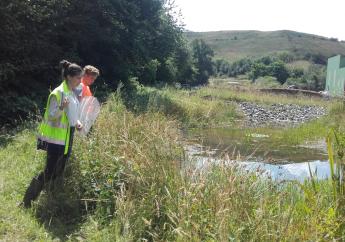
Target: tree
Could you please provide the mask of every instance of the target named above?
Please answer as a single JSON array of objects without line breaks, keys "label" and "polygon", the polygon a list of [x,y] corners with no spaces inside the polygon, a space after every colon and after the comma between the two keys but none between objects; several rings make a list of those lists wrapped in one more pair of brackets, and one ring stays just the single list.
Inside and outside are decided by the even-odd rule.
[{"label": "tree", "polygon": [[295,68],[290,71],[290,76],[293,78],[299,78],[303,76],[304,74],[304,70],[301,68]]},{"label": "tree", "polygon": [[183,41],[180,46],[179,46],[175,52],[174,58],[176,63],[177,70],[178,70],[176,74],[176,81],[181,82],[179,83],[189,84],[193,83],[195,80],[196,69],[194,65],[193,60],[192,51],[186,42],[187,41]]},{"label": "tree", "polygon": [[[182,78],[186,81],[193,76],[192,58],[186,46],[181,27],[169,12],[171,7],[165,0],[34,0],[27,1],[16,0],[1,0],[0,5],[0,21],[2,25],[0,29],[0,52],[1,56],[0,63],[0,111],[0,120],[11,120],[35,109],[35,102],[42,108],[50,88],[56,87],[61,80],[58,65],[60,60],[65,59],[75,62],[83,66],[89,64],[97,66],[101,71],[101,76],[106,82],[110,88],[115,88],[121,80],[124,84],[132,77],[138,77],[141,83],[151,83],[157,80],[172,82],[172,79]],[[23,97],[33,100],[31,102],[18,102]],[[4,103],[13,103],[10,107]]]},{"label": "tree", "polygon": [[278,59],[286,63],[290,63],[294,61],[295,60],[295,56],[292,54],[288,52],[283,52],[278,54]]},{"label": "tree", "polygon": [[325,86],[326,74],[326,68],[323,66],[314,64],[309,67],[305,75],[308,85],[307,88],[311,90],[315,90],[317,91],[324,90]]},{"label": "tree", "polygon": [[253,64],[251,70],[249,74],[249,76],[253,83],[256,79],[261,76],[265,76],[268,75],[269,72],[267,66],[264,64],[260,62],[257,62]]},{"label": "tree", "polygon": [[260,58],[256,61],[259,62],[265,65],[269,65],[276,61],[277,59],[276,57],[268,56],[264,56]]},{"label": "tree", "polygon": [[160,81],[168,84],[172,84],[175,80],[176,82],[176,76],[178,71],[175,64],[173,56],[169,58],[167,58],[161,66],[158,71],[159,77],[161,78]]},{"label": "tree", "polygon": [[199,39],[195,39],[192,43],[193,56],[195,65],[197,70],[196,79],[199,84],[205,84],[207,83],[209,78],[213,73],[213,63],[212,59],[214,55],[214,53],[210,46],[206,44],[204,40]]},{"label": "tree", "polygon": [[156,59],[150,61],[145,65],[144,70],[142,73],[141,79],[144,84],[154,84],[157,80],[157,74],[158,68],[160,65],[159,61]]},{"label": "tree", "polygon": [[289,72],[286,67],[284,63],[280,61],[276,61],[278,62],[274,62],[268,67],[269,73],[270,75],[277,78],[277,82],[278,81],[282,84],[284,84],[289,77]]},{"label": "tree", "polygon": [[244,58],[234,62],[230,65],[229,72],[229,76],[235,77],[236,76],[245,74],[251,71],[252,65],[253,65],[253,61],[252,60],[248,58]]},{"label": "tree", "polygon": [[223,59],[217,59],[214,63],[214,74],[216,74],[218,76],[224,76],[224,75],[228,76],[230,71],[230,63],[227,61]]}]

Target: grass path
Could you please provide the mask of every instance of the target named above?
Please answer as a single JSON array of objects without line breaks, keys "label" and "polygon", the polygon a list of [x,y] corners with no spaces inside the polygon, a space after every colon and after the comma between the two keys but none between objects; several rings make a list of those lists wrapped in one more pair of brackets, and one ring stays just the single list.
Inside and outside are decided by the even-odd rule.
[{"label": "grass path", "polygon": [[39,172],[43,167],[45,157],[43,152],[35,150],[35,136],[33,132],[28,130],[24,130],[13,137],[11,141],[1,143],[0,150],[0,241],[67,241],[69,235],[80,228],[81,216],[79,212],[78,205],[73,198],[73,195],[65,192],[59,192],[54,196],[43,191],[39,199],[31,209],[25,209],[17,206],[22,199],[25,190],[33,176]]},{"label": "grass path", "polygon": [[34,138],[33,134],[25,130],[21,135],[16,135],[13,140],[8,143],[2,142],[0,150],[0,234],[0,240],[9,241],[48,241],[53,239],[44,228],[35,218],[30,210],[25,211],[24,209],[17,207],[17,205],[21,200],[26,187],[35,171],[39,169],[42,164],[41,155],[33,151]]}]

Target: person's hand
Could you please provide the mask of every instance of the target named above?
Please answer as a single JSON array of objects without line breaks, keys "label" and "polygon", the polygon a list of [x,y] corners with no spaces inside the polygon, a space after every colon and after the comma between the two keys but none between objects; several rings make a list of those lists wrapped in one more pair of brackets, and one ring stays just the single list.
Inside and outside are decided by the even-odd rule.
[{"label": "person's hand", "polygon": [[64,97],[64,99],[61,106],[60,107],[61,110],[65,109],[68,105],[69,103],[69,101],[67,97]]},{"label": "person's hand", "polygon": [[83,124],[78,120],[76,125],[76,129],[79,131],[81,131],[83,127]]}]

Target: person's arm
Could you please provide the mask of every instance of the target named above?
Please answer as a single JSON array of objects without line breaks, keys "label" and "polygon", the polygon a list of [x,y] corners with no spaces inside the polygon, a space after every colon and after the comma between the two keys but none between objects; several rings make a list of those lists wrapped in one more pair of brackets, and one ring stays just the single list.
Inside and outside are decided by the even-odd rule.
[{"label": "person's arm", "polygon": [[86,94],[87,92],[87,96],[93,96],[93,95],[89,86],[87,86],[87,87],[86,90],[87,88]]},{"label": "person's arm", "polygon": [[73,91],[76,96],[77,97],[79,102],[80,102],[83,96],[83,84],[81,83],[80,85],[76,87]]},{"label": "person's arm", "polygon": [[93,95],[92,93],[91,90],[88,85],[82,84],[82,97],[90,96],[94,96]]},{"label": "person's arm", "polygon": [[50,99],[49,109],[48,120],[50,121],[54,121],[59,119],[63,113],[63,108],[61,108],[57,101],[56,97],[52,95]]},{"label": "person's arm", "polygon": [[[80,107],[80,105],[81,95],[77,95],[77,92],[72,93],[74,94],[75,101],[77,106],[78,106],[78,111]],[[75,126],[78,131],[81,131],[83,127],[83,125],[79,119],[77,119],[77,121],[76,126]],[[83,88],[83,85],[82,86]]]}]

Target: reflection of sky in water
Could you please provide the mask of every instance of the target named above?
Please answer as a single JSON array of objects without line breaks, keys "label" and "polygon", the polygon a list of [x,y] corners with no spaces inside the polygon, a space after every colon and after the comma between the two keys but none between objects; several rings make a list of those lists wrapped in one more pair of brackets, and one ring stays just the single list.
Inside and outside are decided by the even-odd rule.
[{"label": "reflection of sky in water", "polygon": [[[206,157],[201,154],[201,146],[194,146],[192,147],[187,147],[187,152],[191,159],[195,161],[196,168],[199,169],[206,168],[213,164],[223,164],[231,166],[231,165],[241,167],[243,168],[243,170],[257,172],[265,177],[270,177],[275,180],[295,180],[302,181],[306,179],[310,178],[310,172],[311,171],[314,177],[318,179],[327,179],[330,175],[330,167],[328,161],[314,161],[298,163],[280,164],[268,164],[263,162],[253,161],[225,161],[221,160],[211,157]],[[311,167],[309,172],[309,165]]]},{"label": "reflection of sky in water", "polygon": [[[254,170],[259,169],[265,172],[265,174],[271,177],[275,180],[297,180],[302,181],[310,177],[310,172],[311,171],[314,177],[320,179],[327,179],[330,175],[330,167],[328,161],[310,161],[308,167],[308,162],[299,163],[295,163],[280,165],[266,164],[258,162],[244,162],[240,163],[244,166],[244,169],[249,170]],[[309,165],[311,167],[309,172]]]},{"label": "reflection of sky in water", "polygon": [[[194,157],[197,162],[197,168],[199,169],[206,168],[210,165],[215,164],[223,164],[231,166],[231,165],[243,168],[243,170],[257,172],[261,175],[265,177],[270,177],[274,180],[295,180],[302,181],[306,179],[310,178],[310,172],[311,171],[314,178],[321,179],[327,179],[330,175],[330,167],[328,161],[313,161],[300,163],[280,164],[267,164],[262,162],[250,161],[240,162],[242,161],[228,161],[226,162],[212,158],[200,157]],[[311,167],[309,172],[309,165]]]}]

